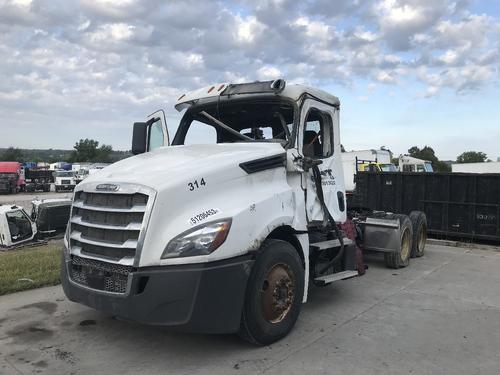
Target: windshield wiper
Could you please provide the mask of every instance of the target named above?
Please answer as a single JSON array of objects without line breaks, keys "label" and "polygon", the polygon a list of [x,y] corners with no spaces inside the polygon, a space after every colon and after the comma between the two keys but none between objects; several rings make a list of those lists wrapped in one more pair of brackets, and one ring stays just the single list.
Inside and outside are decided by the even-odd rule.
[{"label": "windshield wiper", "polygon": [[205,111],[198,112],[211,121],[216,125],[220,127],[235,136],[246,141],[256,142],[255,141],[254,139],[244,135],[233,129],[219,120],[212,116],[208,113]]}]

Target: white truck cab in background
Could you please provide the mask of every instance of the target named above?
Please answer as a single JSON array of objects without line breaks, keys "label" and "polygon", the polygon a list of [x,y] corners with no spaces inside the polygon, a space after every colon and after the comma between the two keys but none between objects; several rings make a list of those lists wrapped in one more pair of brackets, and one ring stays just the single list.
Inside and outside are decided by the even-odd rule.
[{"label": "white truck cab in background", "polygon": [[404,172],[433,172],[432,162],[426,160],[420,159],[407,155],[399,155],[398,167],[399,171]]},{"label": "white truck cab in background", "polygon": [[378,149],[370,149],[368,150],[360,150],[343,152],[341,156],[344,175],[345,189],[348,192],[354,191],[355,187],[355,177],[358,172],[360,172],[360,167],[369,166],[374,166],[377,171],[391,172],[396,171],[396,167],[392,163],[392,153],[390,150]]},{"label": "white truck cab in background", "polygon": [[11,247],[26,242],[31,241],[35,236],[37,232],[37,228],[35,222],[31,220],[29,216],[23,208],[13,205],[0,205],[0,247]]},{"label": "white truck cab in background", "polygon": [[77,184],[74,171],[57,170],[53,172],[55,190],[56,192],[63,191],[73,190]]},{"label": "white truck cab in background", "polygon": [[241,84],[220,83],[181,95],[175,108],[185,111],[175,135],[170,138],[163,110],[148,116],[145,121],[134,124],[132,146],[134,156],[118,162],[88,177],[76,186],[70,221],[64,242],[61,275],[64,290],[69,299],[123,318],[149,324],[172,326],[182,330],[211,333],[239,333],[241,337],[261,345],[269,344],[285,336],[293,327],[298,317],[302,303],[307,301],[309,285],[324,285],[363,274],[365,269],[358,244],[367,249],[384,252],[387,265],[394,268],[407,266],[413,246],[413,226],[405,215],[377,215],[370,217],[365,213],[348,215],[346,204],[340,142],[338,98],[323,91],[302,85],[288,85],[282,80]]}]

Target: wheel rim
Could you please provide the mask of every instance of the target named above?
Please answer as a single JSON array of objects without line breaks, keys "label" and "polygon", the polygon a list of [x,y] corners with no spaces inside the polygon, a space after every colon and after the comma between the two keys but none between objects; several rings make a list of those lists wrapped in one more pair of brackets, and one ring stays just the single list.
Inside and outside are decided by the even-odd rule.
[{"label": "wheel rim", "polygon": [[261,286],[261,303],[263,315],[266,321],[273,323],[278,323],[284,320],[291,309],[295,298],[295,283],[294,276],[289,266],[282,264],[276,264],[268,271]]},{"label": "wheel rim", "polygon": [[403,233],[401,247],[401,259],[404,261],[409,257],[411,249],[411,240],[410,231],[406,228]]},{"label": "wheel rim", "polygon": [[419,234],[417,242],[418,251],[420,254],[423,250],[425,246],[426,240],[426,227],[424,226],[422,226],[420,231]]}]

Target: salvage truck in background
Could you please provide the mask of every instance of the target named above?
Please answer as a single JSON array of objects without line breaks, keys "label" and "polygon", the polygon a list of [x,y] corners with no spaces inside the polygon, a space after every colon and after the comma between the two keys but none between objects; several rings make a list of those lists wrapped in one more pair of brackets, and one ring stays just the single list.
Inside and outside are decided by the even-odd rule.
[{"label": "salvage truck in background", "polygon": [[76,173],[70,170],[57,170],[53,172],[54,186],[56,192],[63,191],[74,190],[77,183],[76,176],[75,178]]},{"label": "salvage truck in background", "polygon": [[33,192],[38,191],[49,192],[51,185],[54,181],[53,172],[47,168],[42,168],[36,167],[32,168],[26,167],[24,169],[24,175],[26,184],[25,189],[28,192]]},{"label": "salvage truck in background", "polygon": [[46,200],[35,199],[32,202],[31,216],[21,207],[14,205],[0,205],[0,249],[7,249],[22,246],[34,240],[44,239],[65,231],[69,219],[71,204],[71,199],[44,199]]},{"label": "salvage truck in background", "polygon": [[385,252],[387,266],[398,268],[407,265],[412,251],[414,229],[408,216],[366,211],[348,212],[346,205],[339,130],[339,100],[326,92],[301,85],[288,85],[282,80],[241,84],[219,84],[181,95],[175,108],[185,111],[175,136],[170,140],[163,111],[154,112],[144,122],[134,123],[132,149],[136,156],[120,161],[90,176],[76,186],[70,220],[64,241],[61,274],[63,288],[69,299],[122,318],[150,324],[172,326],[189,331],[212,333],[238,333],[247,340],[262,345],[271,343],[285,336],[294,326],[311,285],[323,286],[339,280],[355,277],[365,272],[360,248]]},{"label": "salvage truck in background", "polygon": [[7,194],[14,194],[20,191],[23,191],[25,187],[25,182],[23,173],[21,165],[19,162],[0,162],[0,193]]}]

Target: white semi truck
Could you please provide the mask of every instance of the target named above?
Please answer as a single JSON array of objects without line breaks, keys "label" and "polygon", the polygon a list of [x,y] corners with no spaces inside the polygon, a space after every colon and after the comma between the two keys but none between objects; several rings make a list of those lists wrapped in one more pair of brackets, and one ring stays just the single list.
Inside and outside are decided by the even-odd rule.
[{"label": "white semi truck", "polygon": [[62,191],[73,190],[77,183],[76,177],[75,176],[75,172],[71,171],[63,170],[58,170],[53,172],[54,180],[55,191],[58,192]]},{"label": "white semi truck", "polygon": [[396,268],[406,266],[415,245],[414,234],[423,231],[416,220],[413,224],[408,216],[365,212],[347,212],[342,168],[339,123],[339,100],[326,92],[301,85],[288,85],[282,80],[241,84],[219,84],[181,95],[175,108],[185,111],[174,137],[170,140],[163,111],[154,112],[144,122],[134,123],[132,149],[135,156],[118,162],[90,176],[76,186],[70,220],[64,242],[61,277],[64,290],[69,299],[121,318],[149,324],[173,326],[183,330],[210,333],[238,333],[247,340],[262,345],[271,343],[285,336],[294,326],[311,285],[323,286],[338,280],[351,278],[364,273],[361,249],[385,252],[386,265]]}]

